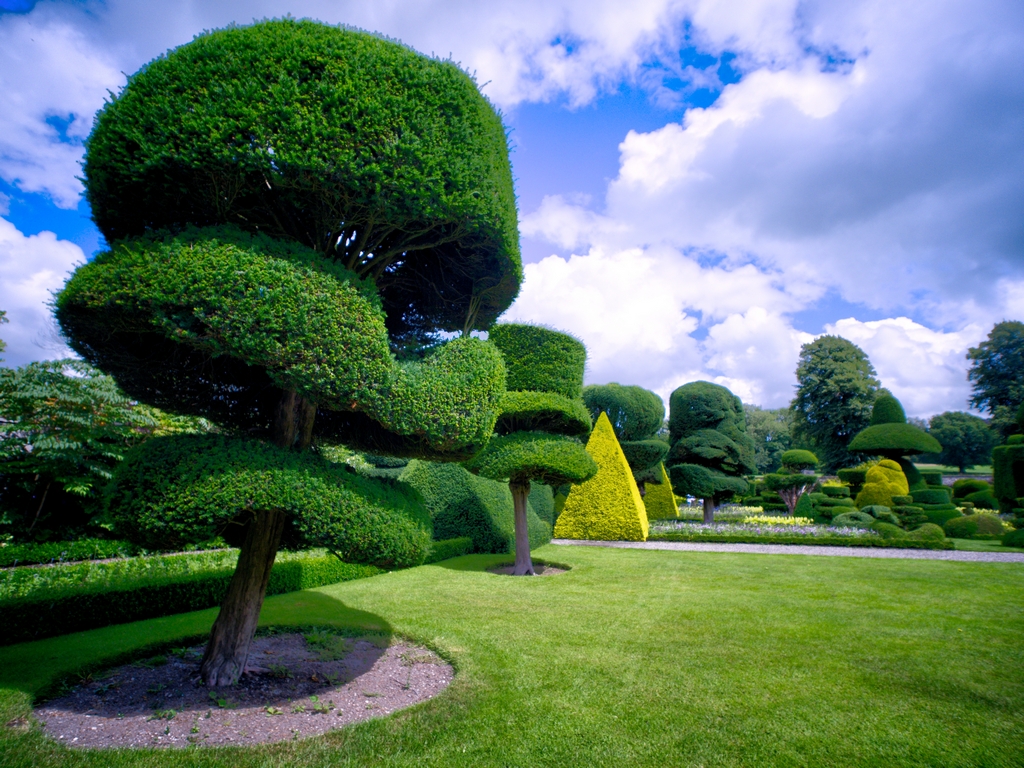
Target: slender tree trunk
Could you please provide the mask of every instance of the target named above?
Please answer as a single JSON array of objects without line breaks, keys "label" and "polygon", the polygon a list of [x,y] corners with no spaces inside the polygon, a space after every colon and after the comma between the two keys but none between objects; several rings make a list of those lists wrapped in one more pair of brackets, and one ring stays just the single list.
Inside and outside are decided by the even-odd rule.
[{"label": "slender tree trunk", "polygon": [[49,491],[52,483],[52,481],[47,481],[39,504],[32,523],[29,527],[27,533],[31,533],[34,527],[37,523],[39,519]]},{"label": "slender tree trunk", "polygon": [[638,481],[637,485],[639,492],[641,498],[644,498],[646,494],[646,481]]},{"label": "slender tree trunk", "polygon": [[201,675],[205,684],[212,687],[230,686],[236,683],[245,669],[251,642],[256,630],[260,612],[287,515],[279,510],[261,510],[254,513],[254,518],[249,522],[236,569],[231,580],[219,614],[214,624],[201,666]]},{"label": "slender tree trunk", "polygon": [[707,497],[703,499],[703,520],[704,524],[714,524],[714,501],[713,497]]},{"label": "slender tree trunk", "polygon": [[512,575],[535,575],[531,557],[528,531],[527,510],[528,498],[531,486],[529,480],[514,480],[509,483],[513,499],[514,509],[515,539],[515,562]]},{"label": "slender tree trunk", "polygon": [[[230,686],[236,683],[246,668],[250,645],[256,630],[262,604],[287,518],[283,510],[254,510],[252,519],[248,522],[237,565],[213,628],[201,665],[201,676],[205,684],[212,687]],[[301,450],[307,448],[311,440],[316,406],[293,391],[284,392],[275,410],[272,440],[280,447]]]}]

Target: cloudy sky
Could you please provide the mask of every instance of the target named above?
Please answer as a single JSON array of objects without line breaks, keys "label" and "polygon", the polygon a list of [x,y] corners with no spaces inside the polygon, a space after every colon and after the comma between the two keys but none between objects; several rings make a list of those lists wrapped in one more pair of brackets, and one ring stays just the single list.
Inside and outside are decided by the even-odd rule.
[{"label": "cloudy sky", "polygon": [[842,3],[787,0],[519,0],[395,0],[316,2],[56,1],[0,0],[0,304],[12,322],[0,329],[9,366],[63,354],[45,303],[73,267],[103,246],[81,195],[79,163],[95,110],[141,65],[205,29],[287,14],[376,30],[425,52],[455,59],[476,76],[511,128],[527,280],[507,318],[544,323],[581,336],[589,348],[588,383],[638,383],[664,394],[688,380],[707,379],[727,385],[746,402],[777,408],[791,399],[799,347],[822,333],[838,334],[860,345],[911,416],[967,408],[966,351],[1002,319],[1024,320],[1024,4],[1017,0],[848,0]]}]

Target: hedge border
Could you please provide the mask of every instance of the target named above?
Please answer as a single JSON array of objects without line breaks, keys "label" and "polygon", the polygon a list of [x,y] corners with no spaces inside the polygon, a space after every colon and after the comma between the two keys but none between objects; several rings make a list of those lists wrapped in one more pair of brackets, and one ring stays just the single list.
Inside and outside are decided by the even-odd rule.
[{"label": "hedge border", "polygon": [[774,544],[800,546],[874,547],[881,548],[951,550],[955,548],[952,542],[933,542],[908,539],[894,539],[890,540],[870,538],[820,537],[792,536],[760,536],[752,535],[730,536],[710,534],[653,534],[648,537],[648,541],[668,541],[706,543]]}]

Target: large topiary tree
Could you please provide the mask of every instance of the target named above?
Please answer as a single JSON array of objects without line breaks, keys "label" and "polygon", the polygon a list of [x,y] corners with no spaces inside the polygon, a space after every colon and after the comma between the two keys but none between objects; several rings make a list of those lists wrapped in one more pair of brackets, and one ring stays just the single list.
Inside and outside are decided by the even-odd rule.
[{"label": "large topiary tree", "polygon": [[850,452],[882,457],[895,462],[900,466],[907,478],[909,490],[926,490],[926,481],[907,456],[928,453],[941,453],[942,447],[936,439],[920,428],[907,423],[905,412],[899,401],[890,394],[883,394],[874,402],[870,425],[854,436],[847,448]]},{"label": "large topiary tree", "polygon": [[754,444],[747,433],[742,401],[726,388],[709,382],[697,381],[678,387],[670,396],[669,430],[671,446],[666,463],[675,493],[703,499],[705,523],[712,524],[715,503],[725,497],[746,491],[747,484],[742,475],[754,472]]},{"label": "large topiary tree", "polygon": [[834,472],[841,468],[856,464],[859,460],[846,449],[853,436],[869,424],[872,407],[880,386],[874,369],[863,350],[844,338],[826,335],[802,346],[796,374],[798,383],[795,397],[790,406],[793,413],[792,434],[797,441],[813,447],[826,472]]},{"label": "large topiary tree", "polygon": [[[434,60],[371,34],[285,19],[208,33],[143,67],[101,111],[86,147],[85,184],[95,220],[112,248],[76,272],[56,301],[57,317],[74,350],[116,379],[131,397],[175,412],[207,417],[226,435],[185,449],[150,443],[147,455],[166,480],[136,468],[119,482],[110,504],[129,514],[132,500],[150,496],[146,524],[154,530],[165,524],[186,484],[211,472],[224,475],[223,487],[203,494],[194,519],[245,522],[240,558],[202,663],[202,678],[210,685],[232,684],[243,670],[269,574],[288,516],[293,515],[305,537],[367,561],[400,565],[416,562],[424,536],[406,522],[406,503],[352,481],[339,504],[326,508],[315,499],[326,478],[346,486],[345,474],[285,458],[313,444],[339,442],[385,454],[463,460],[489,439],[506,381],[500,353],[486,342],[466,337],[434,348],[420,363],[398,364],[391,351],[434,341],[434,332],[485,328],[513,300],[521,278],[513,188],[503,124],[469,77],[451,62]],[[253,465],[267,470],[249,474],[251,482],[280,490],[298,482],[294,494],[258,493],[229,480]]]},{"label": "large topiary tree", "polygon": [[645,495],[647,482],[657,483],[661,481],[661,464],[668,452],[669,444],[658,435],[664,424],[665,410],[661,398],[655,393],[635,385],[627,386],[612,383],[605,385],[591,385],[584,388],[583,398],[593,421],[597,420],[602,412],[606,413],[613,427],[621,448],[634,475],[641,497]]},{"label": "large topiary tree", "polygon": [[778,472],[765,475],[764,479],[765,487],[778,493],[786,505],[790,515],[794,514],[801,496],[817,483],[818,477],[812,470],[818,465],[818,459],[812,452],[800,449],[792,449],[783,453],[780,459],[782,466]]},{"label": "large topiary tree", "polygon": [[495,433],[485,449],[466,465],[470,471],[495,480],[507,480],[513,497],[515,530],[515,560],[512,575],[534,575],[529,538],[527,505],[532,482],[559,485],[582,482],[595,475],[598,468],[578,438],[585,436],[591,429],[590,417],[581,399],[586,350],[583,344],[570,335],[540,327],[520,324],[499,324],[490,329],[489,339],[502,353],[508,374],[508,392],[503,398],[501,412],[495,424]]}]

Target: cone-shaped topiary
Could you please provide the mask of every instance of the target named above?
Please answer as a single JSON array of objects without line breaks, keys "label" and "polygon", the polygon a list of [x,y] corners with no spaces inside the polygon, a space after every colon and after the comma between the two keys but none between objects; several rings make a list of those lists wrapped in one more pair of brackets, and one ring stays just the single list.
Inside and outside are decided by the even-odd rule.
[{"label": "cone-shaped topiary", "polygon": [[568,496],[555,526],[555,537],[574,539],[643,541],[647,539],[649,525],[645,507],[630,469],[607,416],[602,412],[585,448],[598,465],[598,473],[589,480],[573,487]]},{"label": "cone-shaped topiary", "polygon": [[634,385],[628,386],[613,383],[605,385],[591,385],[584,388],[583,399],[594,421],[602,412],[606,413],[616,432],[616,436],[632,470],[642,497],[646,492],[646,482],[658,483],[658,468],[667,455],[669,448],[668,443],[658,435],[664,423],[665,412],[662,400],[656,393]]},{"label": "cone-shaped topiary", "polygon": [[865,482],[857,496],[855,502],[858,507],[864,507],[872,505],[895,506],[894,497],[907,495],[909,491],[907,480],[899,464],[894,461],[886,459],[867,470]]},{"label": "cone-shaped topiary", "polygon": [[671,482],[663,463],[656,467],[656,474],[660,479],[659,483],[650,482],[646,483],[646,493],[643,498],[648,520],[679,518],[678,506],[672,488]]}]

